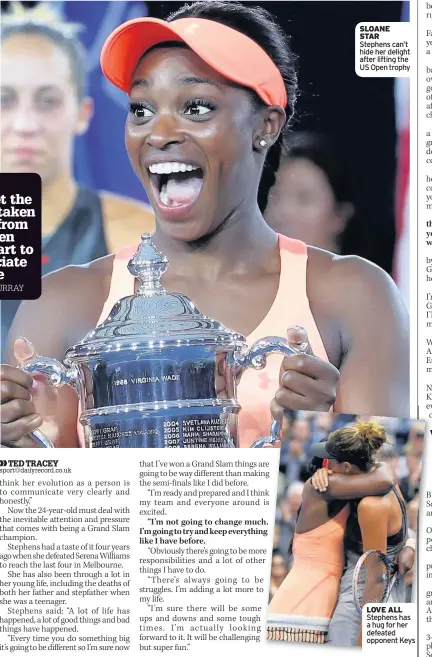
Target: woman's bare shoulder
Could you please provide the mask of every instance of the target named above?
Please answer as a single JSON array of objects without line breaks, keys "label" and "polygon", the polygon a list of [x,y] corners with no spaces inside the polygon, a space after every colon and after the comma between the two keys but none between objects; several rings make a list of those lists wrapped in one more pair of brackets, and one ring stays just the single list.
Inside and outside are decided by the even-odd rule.
[{"label": "woman's bare shoulder", "polygon": [[[409,333],[409,321],[407,311],[398,288],[390,276],[378,266],[358,256],[340,256],[308,246],[307,293],[311,310],[321,334],[331,362],[338,366],[353,349],[372,349],[371,334],[376,334],[378,325],[382,335],[394,336],[393,342],[406,346]],[[383,357],[388,355],[383,352]]]},{"label": "woman's bare shoulder", "polygon": [[380,514],[388,508],[390,503],[389,495],[384,495],[382,496],[367,496],[361,499],[358,505],[358,513],[359,521],[362,517],[367,518],[379,518]]},{"label": "woman's bare shoulder", "polygon": [[64,353],[65,349],[84,337],[88,331],[96,325],[109,291],[114,255],[104,257],[86,265],[68,266],[44,276],[42,280],[42,293],[39,299],[22,301],[9,333],[7,353],[9,363],[13,352],[13,343],[16,337],[23,336],[32,342],[40,354],[57,357]]},{"label": "woman's bare shoulder", "polygon": [[99,305],[101,298],[108,295],[114,259],[114,255],[108,255],[84,265],[70,265],[44,276],[42,280],[42,294],[36,303],[48,307],[52,305],[73,303],[78,302],[87,306],[87,302]]},{"label": "woman's bare shoulder", "polygon": [[101,196],[105,221],[105,232],[109,251],[116,252],[121,249],[139,243],[142,232],[153,232],[155,228],[155,219],[153,210],[150,205],[132,199],[119,196],[103,191]]},{"label": "woman's bare shoulder", "polygon": [[55,290],[60,282],[68,287],[73,288],[76,282],[86,282],[92,285],[103,285],[105,277],[107,278],[111,275],[113,266],[114,255],[110,254],[86,264],[80,265],[69,265],[46,275],[43,278],[43,293],[47,289],[51,289]]},{"label": "woman's bare shoulder", "polygon": [[377,298],[394,294],[398,294],[396,286],[391,277],[382,269],[373,263],[358,256],[341,256],[313,247],[308,247],[308,292],[312,301],[318,303],[319,301],[340,306],[345,304],[350,298],[353,306],[359,299],[353,298],[353,294],[360,293],[362,298],[366,295]]}]

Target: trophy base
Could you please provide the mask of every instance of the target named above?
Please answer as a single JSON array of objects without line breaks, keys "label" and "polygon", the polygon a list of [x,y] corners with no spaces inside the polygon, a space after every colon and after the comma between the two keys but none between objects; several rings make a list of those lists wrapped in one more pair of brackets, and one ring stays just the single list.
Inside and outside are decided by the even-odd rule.
[{"label": "trophy base", "polygon": [[239,407],[235,404],[228,406],[217,405],[212,399],[201,404],[180,402],[174,407],[174,402],[153,404],[151,410],[139,404],[120,407],[109,407],[83,413],[81,420],[85,430],[86,440],[90,448],[237,448],[237,414]]}]

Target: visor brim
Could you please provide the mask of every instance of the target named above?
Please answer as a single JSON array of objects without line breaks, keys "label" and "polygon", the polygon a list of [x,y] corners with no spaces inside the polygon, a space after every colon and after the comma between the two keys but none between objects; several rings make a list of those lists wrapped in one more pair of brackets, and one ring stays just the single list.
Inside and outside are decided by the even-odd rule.
[{"label": "visor brim", "polygon": [[147,17],[131,20],[121,25],[109,36],[102,49],[101,56],[101,67],[104,74],[114,85],[129,94],[133,74],[140,59],[151,48],[159,44],[172,41],[184,43],[215,71],[232,82],[249,88],[255,91],[267,105],[278,105],[285,109],[287,102],[286,89],[280,72],[270,57],[257,43],[238,31],[213,20],[186,18],[170,22]]},{"label": "visor brim", "polygon": [[324,442],[322,442],[316,443],[311,446],[311,452],[312,456],[317,458],[324,459],[333,458],[331,454],[327,451],[327,443],[328,441]]},{"label": "visor brim", "polygon": [[132,75],[142,55],[154,46],[166,41],[173,41],[186,42],[172,29],[168,28],[166,24],[158,19],[144,18],[129,21],[118,27],[109,37],[102,48],[101,57],[101,67],[104,74],[114,85],[128,94],[130,90]]}]

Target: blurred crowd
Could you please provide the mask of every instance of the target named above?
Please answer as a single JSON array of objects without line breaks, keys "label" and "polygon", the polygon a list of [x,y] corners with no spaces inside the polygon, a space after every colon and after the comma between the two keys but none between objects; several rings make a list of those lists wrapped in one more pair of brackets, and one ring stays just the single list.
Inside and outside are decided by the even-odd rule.
[{"label": "blurred crowd", "polygon": [[[332,431],[351,424],[357,419],[368,420],[368,417],[351,415],[310,412],[292,412],[288,419],[287,439],[281,447],[277,505],[275,522],[270,589],[270,600],[288,573],[293,560],[287,556],[294,534],[298,511],[301,503],[304,484],[310,476],[308,465],[311,460],[310,446],[326,437]],[[378,456],[379,460],[387,462],[391,467],[407,505],[407,514],[411,536],[416,536],[419,505],[419,494],[424,443],[424,422],[391,418],[372,418],[383,423],[385,427],[389,444],[384,445]],[[407,581],[407,601],[411,600],[412,572]]]}]

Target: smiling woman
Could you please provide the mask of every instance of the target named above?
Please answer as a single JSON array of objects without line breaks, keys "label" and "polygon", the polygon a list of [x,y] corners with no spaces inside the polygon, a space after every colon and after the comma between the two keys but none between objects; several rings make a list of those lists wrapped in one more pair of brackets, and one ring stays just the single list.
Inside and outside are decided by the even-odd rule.
[{"label": "smiling woman", "polygon": [[[126,145],[132,167],[144,186],[156,214],[155,244],[171,261],[163,280],[167,291],[179,291],[192,298],[202,312],[247,337],[249,344],[266,335],[285,336],[304,353],[283,358],[272,355],[264,372],[246,371],[240,384],[238,398],[242,407],[239,420],[240,446],[250,446],[257,438],[268,434],[271,413],[280,420],[284,409],[309,409],[389,415],[409,415],[408,319],[397,289],[389,277],[378,268],[356,257],[339,257],[277,234],[266,223],[257,204],[258,187],[269,148],[279,148],[295,108],[297,81],[293,56],[285,36],[267,11],[239,3],[212,1],[188,5],[164,21],[144,17],[121,25],[108,37],[100,60],[106,77],[131,98],[125,130]],[[104,320],[117,299],[134,293],[134,282],[126,267],[135,247],[83,267],[68,267],[45,278],[41,300],[24,303],[16,319],[10,341],[10,363],[24,363],[36,353],[61,358],[65,350]],[[11,447],[29,444],[25,434],[39,426],[60,446],[77,444],[75,395],[67,386],[46,398],[46,387],[12,365],[2,367],[2,441]],[[25,334],[33,344],[15,338]]]},{"label": "smiling woman", "polygon": [[[262,154],[271,143],[271,133],[275,139],[286,118],[283,109],[287,103],[287,92],[280,72],[265,52],[250,39],[232,28],[207,19],[181,18],[170,23],[149,19],[121,26],[106,43],[101,58],[103,69],[108,78],[130,94],[131,102],[126,134],[126,143],[134,170],[144,183],[150,181],[151,199],[166,228],[177,233],[171,222],[185,218],[196,233],[178,235],[182,240],[193,241],[209,233],[203,221],[202,203],[206,205],[209,221],[215,213],[219,222],[225,220],[233,209],[233,199],[243,193],[250,177],[258,184],[262,164],[246,156],[250,149],[250,136],[247,132],[241,133],[251,119],[251,112],[257,128],[262,119],[260,110],[269,105],[274,109],[268,118],[269,144],[264,133],[255,135],[255,149]],[[122,53],[135,49],[137,42],[140,48],[139,53],[148,46],[145,55],[140,57],[133,74],[122,67]],[[207,188],[206,182],[224,186],[229,193],[223,206],[210,211],[209,202],[214,205],[214,192]],[[188,139],[180,126],[174,126],[170,117],[174,112],[194,135],[195,145]],[[148,125],[150,130],[149,144],[154,147],[143,156],[141,142]],[[239,158],[239,149],[244,154],[243,164],[234,177],[232,164]],[[230,135],[230,145],[219,139],[225,129]],[[170,130],[177,133],[168,145]],[[238,53],[235,62],[227,50]],[[192,224],[196,212],[200,220]],[[214,171],[216,160],[221,168]],[[147,28],[143,36],[142,27]],[[250,66],[253,61],[253,74]]]}]

